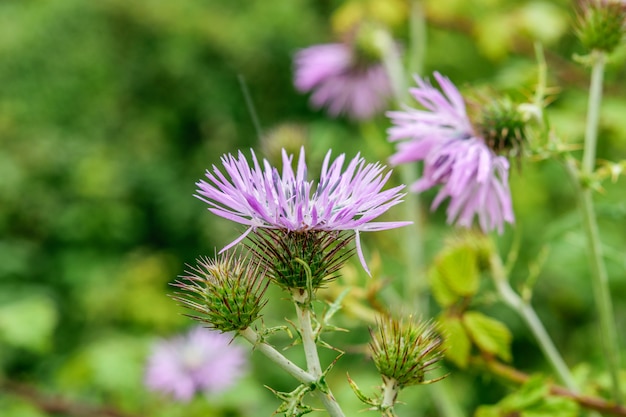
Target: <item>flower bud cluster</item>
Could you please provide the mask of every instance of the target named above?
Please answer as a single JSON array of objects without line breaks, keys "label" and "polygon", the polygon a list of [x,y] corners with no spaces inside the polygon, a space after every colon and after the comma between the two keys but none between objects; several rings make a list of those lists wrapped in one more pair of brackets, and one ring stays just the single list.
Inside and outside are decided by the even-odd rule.
[{"label": "flower bud cluster", "polygon": [[214,260],[206,258],[199,259],[197,265],[193,267],[187,276],[182,277],[174,285],[183,291],[175,293],[173,298],[186,307],[201,313],[201,315],[191,317],[223,332],[244,330],[248,327],[260,316],[260,312],[265,303],[263,295],[267,287],[267,282],[264,278],[264,271],[260,264],[248,258],[231,254],[221,256]]}]

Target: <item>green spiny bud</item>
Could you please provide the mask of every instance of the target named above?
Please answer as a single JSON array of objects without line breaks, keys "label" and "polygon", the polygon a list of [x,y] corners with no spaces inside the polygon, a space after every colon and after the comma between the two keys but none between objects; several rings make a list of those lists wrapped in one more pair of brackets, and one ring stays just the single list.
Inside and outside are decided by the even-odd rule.
[{"label": "green spiny bud", "polygon": [[498,153],[511,154],[520,155],[524,144],[526,140],[525,129],[526,123],[524,115],[510,99],[506,98],[501,100],[496,100],[481,108],[477,128],[482,135],[488,146]]},{"label": "green spiny bud", "polygon": [[588,51],[598,50],[610,53],[620,44],[626,32],[626,5],[623,1],[609,0],[587,0],[584,5],[582,12],[579,13],[576,32],[584,48]]},{"label": "green spiny bud", "polygon": [[443,358],[442,338],[438,333],[433,322],[416,321],[411,317],[405,321],[387,317],[379,319],[377,332],[370,330],[372,340],[370,344],[373,359],[386,385],[393,386],[397,385],[398,389],[412,385],[432,383],[444,378],[443,377],[427,380],[426,373],[434,369],[434,365]]},{"label": "green spiny bud", "polygon": [[175,293],[173,298],[184,306],[202,314],[189,317],[208,324],[212,328],[225,332],[242,330],[248,327],[260,316],[260,312],[266,301],[261,300],[269,282],[264,279],[266,273],[260,264],[246,257],[237,256],[233,254],[223,255],[214,260],[207,258],[199,258],[196,266],[192,267],[187,276],[183,276],[173,285],[184,291]]},{"label": "green spiny bud", "polygon": [[274,282],[284,289],[291,291],[295,289],[300,290],[315,290],[321,287],[327,282],[336,278],[339,270],[353,252],[352,250],[343,250],[355,236],[335,231],[301,231],[297,232],[284,230],[260,229],[253,234],[254,246],[250,248],[268,271],[268,274]]}]

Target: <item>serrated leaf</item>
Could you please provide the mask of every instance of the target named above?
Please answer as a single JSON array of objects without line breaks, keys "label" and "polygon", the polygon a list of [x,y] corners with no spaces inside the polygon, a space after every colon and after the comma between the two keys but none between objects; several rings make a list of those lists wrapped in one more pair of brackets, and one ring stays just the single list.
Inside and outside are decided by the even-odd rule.
[{"label": "serrated leaf", "polygon": [[440,306],[445,308],[450,306],[457,302],[459,296],[449,289],[446,283],[439,272],[435,265],[429,270],[428,277],[431,289],[433,296],[437,302]]},{"label": "serrated leaf", "polygon": [[475,249],[467,245],[460,245],[448,249],[437,258],[436,265],[440,277],[451,291],[460,296],[465,297],[473,296],[477,292],[479,284],[479,271]]},{"label": "serrated leaf", "polygon": [[471,338],[480,349],[486,352],[493,354],[506,361],[510,361],[511,357],[510,348],[512,336],[507,327],[501,322],[492,318],[488,317],[481,313],[473,311],[469,311],[464,314],[462,319],[464,327]]},{"label": "serrated leaf", "polygon": [[451,361],[460,368],[464,369],[467,367],[469,360],[471,348],[471,342],[461,321],[458,317],[442,317],[440,320],[440,325],[442,332],[445,336],[444,341],[445,357]]}]

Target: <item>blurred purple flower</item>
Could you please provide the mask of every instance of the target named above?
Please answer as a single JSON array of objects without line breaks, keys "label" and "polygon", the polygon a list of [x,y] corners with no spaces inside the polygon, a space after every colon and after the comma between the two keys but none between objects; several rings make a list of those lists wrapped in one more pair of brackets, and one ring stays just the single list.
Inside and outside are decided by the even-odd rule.
[{"label": "blurred purple flower", "polygon": [[210,205],[209,210],[215,214],[241,224],[249,226],[248,230],[222,250],[226,250],[242,240],[253,230],[260,228],[284,230],[291,232],[320,231],[355,231],[357,251],[364,269],[368,271],[361,248],[359,232],[386,230],[407,225],[412,222],[376,222],[372,221],[400,202],[404,195],[399,192],[404,185],[381,191],[392,172],[381,175],[385,167],[378,164],[365,164],[365,160],[357,155],[342,172],[345,157],[342,153],[331,164],[331,150],[327,153],[323,162],[319,184],[307,180],[307,169],[303,147],[299,156],[296,172],[292,167],[293,155],[288,155],[283,148],[282,155],[283,163],[282,174],[263,159],[263,169],[252,151],[252,168],[243,154],[239,152],[238,159],[229,154],[222,157],[222,162],[229,179],[214,165],[213,172],[207,171],[208,182],[199,181],[196,196]]},{"label": "blurred purple flower", "polygon": [[160,341],[153,346],[148,362],[145,377],[145,384],[149,389],[165,393],[180,401],[189,401],[195,393],[200,392],[208,394],[220,392],[232,386],[236,381],[244,373],[247,366],[247,360],[243,348],[231,343],[232,337],[228,334],[200,327],[195,327],[185,335],[180,336],[167,340]]},{"label": "blurred purple flower", "polygon": [[330,114],[335,117],[341,114],[345,114],[354,119],[368,119],[385,110],[387,104],[392,95],[392,86],[385,70],[381,64],[376,62],[366,62],[358,57],[353,47],[347,44],[339,43],[332,43],[313,46],[299,51],[295,58],[295,87],[301,92],[307,92],[312,91],[311,102],[315,108],[327,107]]},{"label": "blurred purple flower", "polygon": [[420,192],[437,185],[443,186],[432,203],[432,209],[437,208],[445,198],[450,197],[450,202],[447,211],[447,221],[465,227],[471,227],[475,215],[484,233],[496,229],[501,233],[505,222],[514,223],[514,217],[508,180],[509,163],[505,157],[496,155],[476,133],[468,117],[463,97],[449,79],[435,72],[434,76],[442,91],[416,76],[417,87],[410,90],[411,94],[426,110],[408,108],[403,111],[387,112],[394,125],[388,130],[389,141],[398,142],[395,154],[389,160],[394,165],[419,161],[424,163],[423,176],[411,186],[411,191]]}]

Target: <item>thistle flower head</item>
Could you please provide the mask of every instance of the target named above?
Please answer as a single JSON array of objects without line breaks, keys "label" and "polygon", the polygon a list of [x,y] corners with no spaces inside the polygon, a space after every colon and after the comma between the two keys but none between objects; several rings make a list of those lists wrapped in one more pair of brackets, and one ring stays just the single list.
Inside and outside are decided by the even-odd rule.
[{"label": "thistle flower head", "polygon": [[243,348],[231,343],[232,336],[200,327],[195,327],[186,334],[155,343],[147,363],[145,378],[145,384],[151,390],[168,394],[180,401],[188,401],[197,393],[203,393],[207,394],[218,393],[229,388],[246,372],[247,362]]},{"label": "thistle flower head", "polygon": [[576,32],[584,48],[588,51],[599,50],[610,54],[622,41],[626,33],[626,2],[619,0],[585,0],[582,5],[582,11],[579,13]]},{"label": "thistle flower head", "polygon": [[470,228],[476,216],[482,231],[487,232],[496,229],[501,233],[505,222],[514,223],[514,218],[508,181],[509,163],[505,157],[496,155],[483,138],[476,133],[467,113],[465,103],[459,91],[448,78],[435,72],[434,76],[441,88],[441,92],[421,78],[415,77],[418,87],[411,89],[411,93],[424,109],[407,108],[403,111],[387,112],[394,125],[388,131],[389,141],[398,142],[395,154],[389,159],[393,165],[420,161],[424,163],[423,176],[410,187],[412,191],[421,192],[437,185],[442,186],[432,205],[433,209],[437,208],[445,198],[450,198],[447,214],[447,222]]},{"label": "thistle flower head", "polygon": [[172,297],[186,307],[196,311],[201,314],[189,316],[201,322],[207,323],[209,327],[225,332],[243,330],[251,325],[260,315],[261,310],[265,303],[262,298],[268,283],[264,278],[264,269],[255,261],[234,254],[222,255],[214,260],[203,258],[199,259],[197,265],[191,268],[187,275],[180,278],[174,285],[181,290]]},{"label": "thistle flower head", "polygon": [[344,171],[345,154],[340,155],[331,163],[331,151],[327,153],[323,163],[319,183],[308,180],[304,149],[301,149],[295,172],[292,166],[293,157],[282,150],[283,163],[282,174],[265,159],[262,166],[252,151],[252,165],[240,151],[237,158],[229,154],[222,157],[225,175],[216,167],[206,173],[207,181],[198,182],[197,197],[209,204],[209,210],[217,215],[247,226],[247,231],[224,248],[222,252],[243,240],[251,231],[260,229],[280,230],[284,233],[329,232],[354,231],[357,251],[363,268],[368,271],[360,244],[360,232],[392,229],[410,224],[410,222],[379,222],[373,221],[391,207],[401,202],[403,185],[382,191],[392,172],[383,173],[385,168],[378,164],[368,164],[358,155],[350,161]]},{"label": "thistle flower head", "polygon": [[377,331],[370,331],[372,339],[370,345],[373,360],[378,370],[385,380],[394,380],[400,388],[412,385],[433,383],[443,378],[438,378],[431,380],[426,380],[426,374],[435,369],[435,365],[443,358],[442,338],[437,333],[435,326],[432,322],[424,322],[416,321],[411,317],[405,321],[387,317],[379,320]]},{"label": "thistle flower head", "polygon": [[344,114],[354,119],[368,119],[383,111],[392,95],[392,86],[385,70],[380,62],[372,61],[370,54],[363,54],[363,48],[357,48],[354,43],[333,43],[313,46],[300,50],[295,57],[295,88],[301,92],[312,92],[310,101],[315,108],[326,107],[330,115],[335,117]]}]

